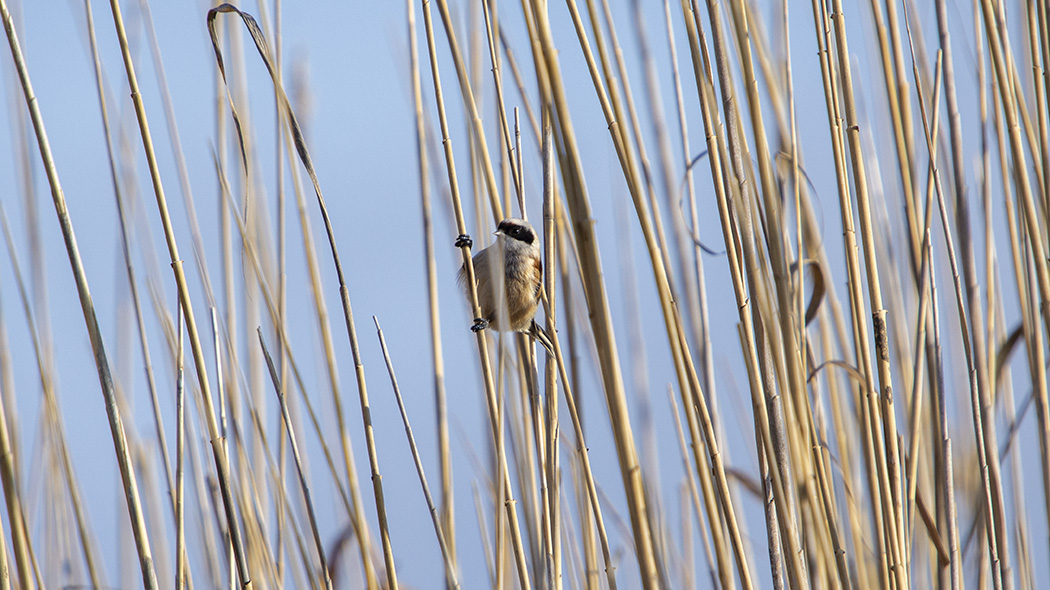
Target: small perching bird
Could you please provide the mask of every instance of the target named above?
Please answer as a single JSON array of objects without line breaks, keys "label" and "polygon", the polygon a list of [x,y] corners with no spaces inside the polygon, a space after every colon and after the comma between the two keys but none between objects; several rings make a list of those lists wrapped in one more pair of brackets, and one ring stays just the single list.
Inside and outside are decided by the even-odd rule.
[{"label": "small perching bird", "polygon": [[[473,255],[473,262],[478,301],[481,313],[480,317],[476,318],[471,329],[476,332],[488,328],[501,332],[509,331],[529,333],[550,351],[549,341],[533,319],[540,301],[542,285],[542,270],[541,251],[537,234],[529,222],[515,218],[508,218],[499,223],[496,232],[497,242]],[[465,266],[459,270],[458,278],[470,299],[470,293]],[[469,237],[461,235],[455,245],[460,246],[468,243]],[[502,274],[503,280],[497,280]]]}]

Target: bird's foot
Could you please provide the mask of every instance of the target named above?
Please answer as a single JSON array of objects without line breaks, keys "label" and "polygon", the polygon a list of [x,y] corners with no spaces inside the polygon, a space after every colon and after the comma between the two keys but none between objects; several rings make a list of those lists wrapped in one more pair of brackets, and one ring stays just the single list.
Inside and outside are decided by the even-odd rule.
[{"label": "bird's foot", "polygon": [[533,320],[531,323],[528,334],[535,340],[553,357],[555,354],[553,343],[543,328],[542,328]]},{"label": "bird's foot", "polygon": [[460,234],[456,239],[454,243],[455,247],[461,248],[468,247],[468,248],[473,246],[473,242],[471,238],[468,234]]},{"label": "bird's foot", "polygon": [[489,320],[482,318],[475,318],[473,325],[471,326],[471,330],[476,333],[486,329],[489,324]]}]

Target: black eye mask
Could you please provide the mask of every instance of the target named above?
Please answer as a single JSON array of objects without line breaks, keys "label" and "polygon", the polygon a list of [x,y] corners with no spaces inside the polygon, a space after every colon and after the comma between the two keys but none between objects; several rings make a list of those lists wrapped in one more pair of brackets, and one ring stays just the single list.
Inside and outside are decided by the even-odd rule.
[{"label": "black eye mask", "polygon": [[501,223],[499,228],[509,237],[528,244],[532,244],[535,239],[535,234],[526,227],[520,225],[507,223]]}]

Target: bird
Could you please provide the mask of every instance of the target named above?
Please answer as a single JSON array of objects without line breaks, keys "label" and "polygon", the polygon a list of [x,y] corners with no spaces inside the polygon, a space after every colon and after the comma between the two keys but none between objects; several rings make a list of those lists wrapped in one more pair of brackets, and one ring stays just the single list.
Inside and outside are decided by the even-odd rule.
[{"label": "bird", "polygon": [[[541,250],[538,237],[533,227],[527,221],[517,218],[508,218],[500,221],[495,232],[498,241],[473,255],[473,263],[478,302],[481,314],[470,328],[475,332],[490,328],[500,332],[525,332],[537,339],[547,350],[552,350],[549,339],[533,319],[539,305],[542,286],[542,270]],[[466,265],[459,270],[458,278],[469,301],[470,295]],[[458,247],[469,246],[471,242],[469,236],[461,235],[455,242]]]}]

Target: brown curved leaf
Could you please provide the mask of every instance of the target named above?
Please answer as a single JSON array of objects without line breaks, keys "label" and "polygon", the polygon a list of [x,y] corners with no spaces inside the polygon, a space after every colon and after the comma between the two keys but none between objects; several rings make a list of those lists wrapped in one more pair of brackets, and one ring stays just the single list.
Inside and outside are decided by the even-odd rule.
[{"label": "brown curved leaf", "polygon": [[866,382],[864,377],[857,368],[844,361],[838,360],[829,360],[821,364],[812,371],[807,379],[807,383],[811,381],[816,375],[820,371],[829,365],[837,366],[845,370],[854,381],[861,386],[865,386]]},{"label": "brown curved leaf", "polygon": [[995,374],[995,383],[998,384],[1002,374],[1002,372],[1006,365],[1017,344],[1024,335],[1023,330],[1023,325],[1019,325],[1011,331],[1006,339],[1000,347],[996,355]]}]

